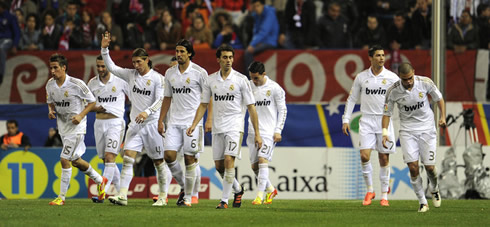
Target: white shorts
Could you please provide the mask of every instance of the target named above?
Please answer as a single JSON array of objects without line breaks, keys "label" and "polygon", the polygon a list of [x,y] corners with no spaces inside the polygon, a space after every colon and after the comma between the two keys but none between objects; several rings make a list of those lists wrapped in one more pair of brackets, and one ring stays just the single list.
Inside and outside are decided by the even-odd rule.
[{"label": "white shorts", "polygon": [[124,150],[129,150],[141,152],[144,147],[147,154],[152,160],[159,159],[163,159],[164,155],[163,149],[164,149],[162,136],[158,132],[158,125],[157,121],[149,123],[143,125],[137,124],[130,124],[126,134]]},{"label": "white shorts", "polygon": [[233,132],[229,132],[213,134],[212,138],[213,160],[224,160],[225,155],[233,156],[241,160],[241,147],[243,136],[243,132],[235,131],[231,131]]},{"label": "white shorts", "polygon": [[70,134],[72,135],[61,136],[63,147],[60,157],[67,160],[72,161],[79,159],[85,153],[86,149],[86,147],[84,141],[84,134]]},{"label": "white shorts", "polygon": [[106,152],[112,153],[116,155],[120,152],[120,146],[123,138],[125,127],[125,123],[124,119],[120,118],[114,118],[112,119],[96,119],[94,125],[94,134],[96,142],[96,147],[97,153],[99,158],[104,159]]},{"label": "white shorts", "polygon": [[418,161],[420,156],[422,164],[427,165],[435,165],[436,157],[437,137],[435,131],[425,132],[414,132],[400,131],[400,141],[403,154],[404,163],[408,163]]},{"label": "white shorts", "polygon": [[247,145],[249,149],[250,161],[253,164],[258,162],[259,161],[259,157],[266,159],[269,161],[273,160],[272,159],[273,153],[275,145],[272,136],[265,136],[267,137],[262,136],[262,140],[263,142],[262,146],[259,151],[256,146],[255,143],[255,135],[253,134],[248,134],[247,141]]},{"label": "white shorts", "polygon": [[365,116],[362,116],[359,121],[359,129],[360,141],[359,143],[360,149],[370,149],[378,151],[380,153],[385,153],[392,154],[396,152],[396,143],[394,129],[391,120],[388,128],[389,136],[388,134],[389,140],[393,142],[392,145],[387,148],[384,148],[382,142],[382,129],[381,125],[382,121],[382,116],[376,115],[369,115]]},{"label": "white shorts", "polygon": [[187,136],[186,133],[188,126],[180,125],[169,125],[166,130],[165,135],[164,144],[165,150],[179,151],[183,151],[184,155],[194,156],[199,153],[203,152],[204,144],[204,133],[202,125],[197,127],[196,128],[191,136]]}]

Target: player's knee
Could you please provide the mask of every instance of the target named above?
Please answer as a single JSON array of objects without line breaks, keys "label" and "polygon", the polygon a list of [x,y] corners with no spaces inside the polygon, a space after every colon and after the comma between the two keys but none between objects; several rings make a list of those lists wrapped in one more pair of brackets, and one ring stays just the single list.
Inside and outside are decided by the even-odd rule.
[{"label": "player's knee", "polygon": [[370,160],[370,156],[368,154],[362,153],[361,154],[361,161],[364,162],[369,162]]},{"label": "player's knee", "polygon": [[425,167],[427,171],[427,172],[432,173],[435,171],[435,166],[425,166]]}]

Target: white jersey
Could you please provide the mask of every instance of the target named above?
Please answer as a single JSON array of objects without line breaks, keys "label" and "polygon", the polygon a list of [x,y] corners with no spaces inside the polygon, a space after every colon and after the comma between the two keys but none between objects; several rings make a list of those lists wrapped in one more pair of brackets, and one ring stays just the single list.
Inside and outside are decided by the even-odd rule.
[{"label": "white jersey", "polygon": [[127,82],[109,73],[109,79],[105,85],[98,76],[93,77],[87,84],[89,88],[94,95],[96,99],[96,106],[101,106],[105,109],[107,113],[113,114],[115,116],[119,118],[123,118],[125,109],[125,94],[129,96],[129,90]]},{"label": "white jersey", "polygon": [[214,73],[209,76],[203,90],[201,101],[203,103],[209,103],[211,96],[213,99],[213,124],[212,133],[214,134],[234,131],[243,132],[244,119],[243,110],[243,105],[247,106],[255,103],[255,102],[248,79],[243,75],[232,69],[226,80],[222,79],[220,71]]},{"label": "white jersey", "polygon": [[113,74],[128,82],[129,88],[129,94],[128,96],[132,104],[130,114],[131,124],[134,124],[135,119],[141,112],[145,112],[148,114],[148,118],[141,124],[145,124],[157,121],[159,118],[159,114],[163,98],[164,86],[164,77],[159,73],[152,69],[144,75],[140,75],[136,69],[126,69],[115,65],[109,55],[109,50],[106,48],[102,48],[101,53],[107,68]]},{"label": "white jersey", "polygon": [[357,75],[354,81],[348,98],[346,104],[342,121],[344,123],[349,123],[354,106],[359,99],[361,104],[360,110],[363,115],[383,115],[383,106],[387,89],[394,83],[399,80],[399,77],[394,73],[383,67],[381,73],[376,76],[373,74],[371,68],[364,70]]},{"label": "white jersey", "polygon": [[[250,83],[255,100],[256,100],[255,105],[257,113],[259,120],[259,128],[261,136],[273,136],[275,132],[281,134],[283,128],[285,123],[287,112],[285,97],[285,91],[277,83],[266,76],[266,81],[264,85],[257,87],[251,80]],[[255,134],[250,117],[248,121],[249,125],[248,132],[250,134]]]},{"label": "white jersey", "polygon": [[54,104],[56,112],[57,124],[60,135],[63,136],[78,134],[86,134],[86,118],[85,116],[79,124],[73,124],[71,119],[72,117],[81,113],[85,109],[86,103],[90,103],[95,102],[95,98],[87,86],[82,80],[66,75],[64,83],[60,86],[58,86],[53,78],[49,79],[46,85],[47,101],[48,104]]},{"label": "white jersey", "polygon": [[430,94],[433,101],[438,102],[442,97],[442,95],[431,79],[427,77],[414,75],[414,83],[412,88],[410,91],[404,88],[400,81],[397,82],[389,88],[386,97],[384,115],[391,116],[393,112],[394,103],[396,102],[399,110],[400,124],[400,131],[426,131],[431,130],[435,131],[435,124],[434,117],[427,95]]},{"label": "white jersey", "polygon": [[[184,73],[180,73],[178,65],[172,67],[167,70],[165,74],[165,89],[164,96],[172,98],[172,107],[168,110],[169,116],[167,125],[182,125],[191,126],[195,113],[199,106],[203,87],[208,76],[207,72],[203,68],[191,61]],[[201,120],[199,124],[202,124],[202,118]]]}]

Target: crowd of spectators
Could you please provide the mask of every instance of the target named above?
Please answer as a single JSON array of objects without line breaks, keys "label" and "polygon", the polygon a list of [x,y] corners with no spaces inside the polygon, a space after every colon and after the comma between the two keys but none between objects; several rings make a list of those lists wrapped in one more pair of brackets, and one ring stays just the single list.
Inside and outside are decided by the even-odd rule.
[{"label": "crowd of spectators", "polygon": [[[432,0],[182,0],[109,0],[105,1],[85,0],[0,0],[1,16],[7,24],[3,23],[0,29],[0,40],[11,39],[8,43],[1,43],[2,52],[10,50],[61,50],[98,49],[101,34],[108,30],[112,36],[111,49],[133,49],[138,47],[160,50],[172,50],[179,39],[186,38],[193,42],[195,49],[215,48],[223,43],[227,43],[238,49],[244,49],[250,56],[268,48],[301,49],[364,49],[373,44],[379,44],[388,49],[427,49],[431,47]],[[447,26],[447,47],[456,51],[479,48],[489,49],[490,0],[446,0]]]}]

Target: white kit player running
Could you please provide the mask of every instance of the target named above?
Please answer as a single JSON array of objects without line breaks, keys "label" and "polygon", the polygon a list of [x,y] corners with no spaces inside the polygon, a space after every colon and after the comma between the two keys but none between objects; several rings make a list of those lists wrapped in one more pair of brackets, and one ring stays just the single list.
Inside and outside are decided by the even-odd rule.
[{"label": "white kit player running", "polygon": [[[184,193],[180,193],[177,205],[182,206],[191,206],[192,200],[192,194],[196,179],[196,168],[200,168],[197,161],[199,154],[203,151],[204,145],[204,131],[202,125],[202,119],[199,123],[199,128],[193,132],[191,136],[186,136],[186,131],[191,125],[196,111],[200,104],[201,94],[208,75],[204,69],[190,60],[195,54],[192,44],[187,40],[182,39],[176,45],[176,54],[178,65],[168,69],[165,74],[165,88],[164,97],[159,120],[158,121],[158,131],[164,136],[165,160],[173,176],[180,185],[184,189]],[[182,151],[184,156],[184,161],[186,166],[185,173],[185,182],[181,166],[177,159],[177,151]],[[167,116],[170,109],[167,121],[166,130],[163,121]]]},{"label": "white kit player running", "polygon": [[[234,51],[231,46],[224,44],[218,48],[216,54],[217,60],[220,65],[220,70],[208,77],[204,87],[200,105],[196,112],[195,117],[191,126],[187,131],[187,135],[192,136],[198,124],[201,120],[211,99],[213,100],[212,117],[213,115],[212,140],[213,157],[217,171],[223,176],[223,188],[222,197],[217,209],[224,209],[228,207],[228,200],[232,187],[234,187],[235,193],[235,197],[233,207],[240,207],[243,190],[239,185],[235,178],[235,171],[234,166],[235,158],[241,158],[240,152],[244,120],[243,111],[243,106],[246,105],[255,131],[255,142],[257,147],[262,147],[262,141],[258,127],[258,119],[254,104],[255,100],[253,96],[249,82],[245,76],[232,69],[232,65],[234,57]],[[240,187],[237,191],[234,181]]]},{"label": "white kit player running", "polygon": [[396,103],[399,109],[400,127],[400,140],[404,162],[409,166],[412,187],[419,201],[419,212],[427,212],[429,208],[424,192],[422,179],[419,174],[419,158],[427,172],[434,207],[440,207],[441,201],[437,178],[437,172],[435,166],[436,158],[437,136],[433,111],[430,106],[428,95],[437,103],[441,113],[438,126],[442,128],[446,127],[445,103],[441,93],[430,78],[415,75],[413,67],[408,63],[402,63],[399,67],[399,71],[400,81],[395,83],[388,90],[385,103],[384,115],[382,120],[383,132],[383,145],[386,147],[389,141],[392,141],[389,136],[390,132],[386,129],[393,113],[394,104]]},{"label": "white kit player running", "polygon": [[72,173],[71,165],[79,169],[98,184],[98,196],[102,194],[108,179],[103,177],[92,168],[90,164],[80,157],[85,153],[86,149],[84,141],[84,136],[86,132],[86,115],[95,105],[95,98],[85,83],[81,80],[70,76],[66,74],[68,67],[67,59],[63,55],[57,54],[53,54],[49,59],[50,72],[53,77],[46,84],[47,101],[49,110],[49,119],[57,119],[57,126],[63,142],[63,148],[60,157],[61,167],[62,167],[59,196],[48,204],[53,205],[65,205],[65,198],[69,185]]},{"label": "white kit player running", "polygon": [[[114,64],[110,57],[108,48],[110,41],[110,34],[107,32],[102,35],[101,46],[101,54],[108,69],[112,74],[128,82],[130,91],[128,97],[132,104],[130,115],[131,122],[128,127],[125,140],[124,149],[123,167],[121,171],[120,188],[118,195],[109,197],[110,202],[120,205],[127,205],[127,197],[129,186],[133,176],[133,166],[137,152],[141,152],[143,148],[147,151],[148,156],[152,159],[156,170],[160,194],[158,198],[166,198],[164,194],[167,190],[164,187],[167,180],[167,167],[163,159],[163,139],[158,133],[158,116],[163,98],[164,83],[164,79],[162,75],[152,69],[152,64],[146,51],[142,48],[138,48],[133,51],[132,58],[133,69],[122,68]],[[155,206],[162,206],[166,205],[166,201],[159,200],[152,205]]]},{"label": "white kit player running", "polygon": [[[388,198],[390,174],[389,155],[396,152],[394,144],[385,149],[382,144],[382,129],[380,124],[383,114],[383,108],[386,91],[393,83],[399,80],[398,76],[384,67],[385,59],[384,51],[381,46],[374,45],[368,51],[369,59],[371,63],[371,67],[359,73],[354,80],[350,93],[346,103],[345,110],[342,120],[343,125],[342,128],[344,134],[348,136],[350,129],[350,123],[352,112],[357,101],[360,99],[361,106],[360,109],[362,116],[359,121],[361,167],[364,180],[367,188],[367,192],[363,201],[364,206],[371,204],[375,196],[372,180],[372,166],[370,161],[371,151],[374,150],[378,151],[378,156],[380,167],[379,175],[381,186],[382,197],[380,201],[380,206],[389,206]],[[394,132],[393,124],[390,122],[387,130]],[[390,133],[390,141],[394,141],[394,133]]]},{"label": "white kit player running", "polygon": [[96,119],[94,125],[94,132],[96,143],[96,149],[99,158],[103,159],[105,165],[103,175],[108,181],[104,190],[104,193],[92,199],[95,202],[100,203],[104,201],[106,193],[112,182],[118,192],[120,183],[119,185],[120,172],[115,162],[115,160],[119,152],[122,141],[125,128],[124,114],[125,110],[125,94],[128,95],[129,90],[127,82],[109,73],[105,66],[103,58],[100,54],[96,59],[96,66],[98,74],[89,81],[87,85],[96,98],[96,106],[91,110],[96,113]]},{"label": "white kit player running", "polygon": [[[254,129],[249,127],[248,131],[247,144],[249,149],[252,168],[258,178],[257,195],[255,199],[252,203],[254,205],[267,204],[271,204],[273,198],[277,195],[277,191],[271,183],[269,177],[269,167],[268,162],[272,160],[275,144],[282,140],[281,134],[286,120],[287,110],[285,96],[285,92],[277,83],[266,76],[264,63],[255,61],[249,67],[249,74],[251,78],[251,86],[254,97],[256,101],[255,105],[259,120],[259,128],[263,142],[262,147],[256,147],[254,143]],[[264,191],[267,192],[264,202]],[[252,124],[249,117],[249,125]]]}]

